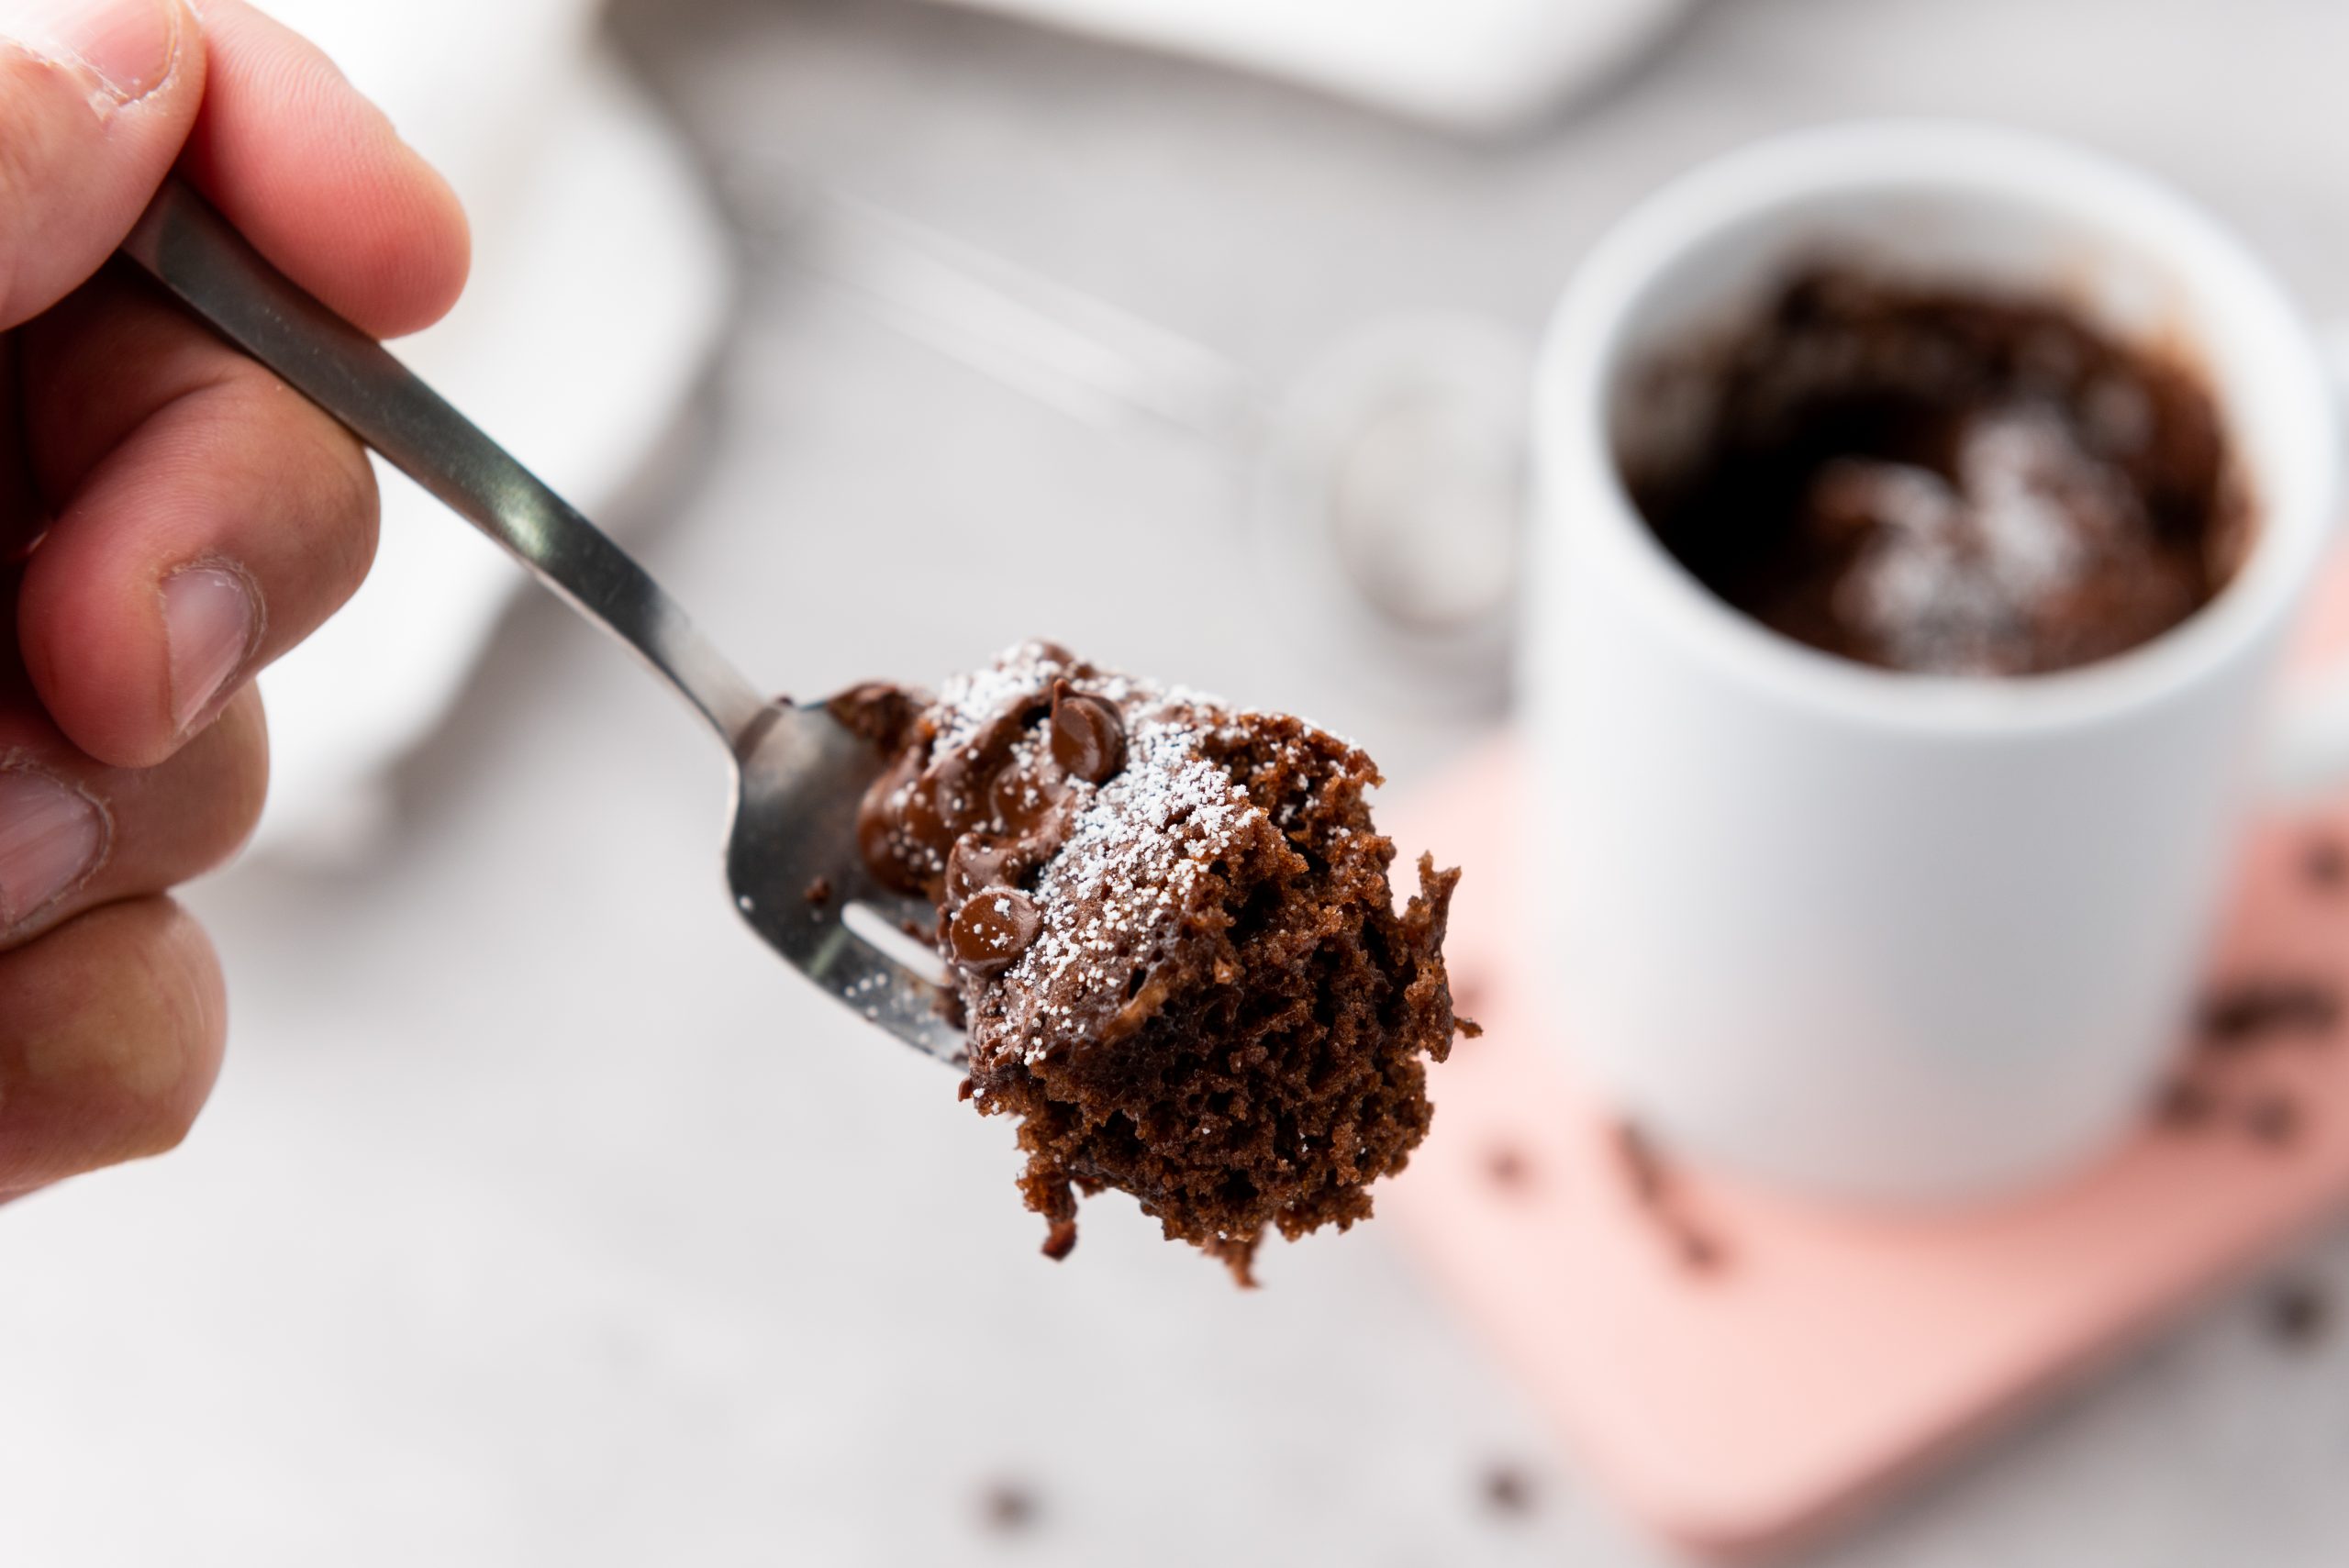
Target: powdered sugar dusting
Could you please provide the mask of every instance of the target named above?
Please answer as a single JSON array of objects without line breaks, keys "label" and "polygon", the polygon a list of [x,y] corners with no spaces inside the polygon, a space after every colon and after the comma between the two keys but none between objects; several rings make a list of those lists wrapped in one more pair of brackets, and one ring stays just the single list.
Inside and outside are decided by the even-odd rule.
[{"label": "powdered sugar dusting", "polygon": [[[941,687],[934,708],[939,729],[931,755],[966,745],[988,725],[1012,708],[1048,697],[1054,679],[1072,676],[1078,663],[1056,645],[1032,639],[1006,650],[991,666],[952,677]],[[1097,672],[1084,679],[1085,691],[1123,706],[1132,704],[1167,704],[1204,709],[1222,709],[1226,705],[1217,696],[1180,685],[1166,685],[1110,672]]]},{"label": "powdered sugar dusting", "polygon": [[[1099,785],[1058,774],[1068,817],[1056,851],[1035,873],[1030,887],[1042,929],[997,984],[968,982],[967,1003],[991,1015],[986,1036],[1031,1062],[1099,1030],[1165,951],[1207,876],[1249,823],[1264,816],[1225,770],[1201,753],[1211,740],[1236,745],[1246,732],[1219,698],[1186,687],[1163,684],[1084,665],[1052,644],[1031,640],[1008,649],[988,668],[956,676],[942,686],[928,717],[934,733],[926,759],[932,762],[980,743],[998,727],[1047,703],[1061,678],[1118,706],[1127,729],[1124,766]],[[1048,759],[1048,737],[1041,722],[1025,725],[1009,742],[1010,776],[1037,779]]]},{"label": "powdered sugar dusting", "polygon": [[1124,997],[1128,985],[1159,955],[1208,872],[1249,817],[1264,815],[1222,769],[1198,757],[1201,731],[1188,705],[1173,702],[1140,719],[1130,731],[1127,765],[1085,800],[1059,854],[1043,869],[1035,886],[1044,929],[1008,975],[1019,1005],[1033,1010],[1013,1035],[1031,1062],[1095,1026],[1097,1006],[1076,1018],[1049,997]]},{"label": "powdered sugar dusting", "polygon": [[1866,527],[1867,542],[1835,593],[1837,611],[1870,635],[1895,665],[1951,674],[1994,673],[2010,666],[2048,606],[2150,525],[2125,481],[2114,469],[2084,451],[2059,419],[2042,411],[1992,414],[1972,421],[1957,446],[1954,483],[1921,467],[1876,460],[1842,460],[1822,470],[1810,499],[1815,526],[1835,532]]}]

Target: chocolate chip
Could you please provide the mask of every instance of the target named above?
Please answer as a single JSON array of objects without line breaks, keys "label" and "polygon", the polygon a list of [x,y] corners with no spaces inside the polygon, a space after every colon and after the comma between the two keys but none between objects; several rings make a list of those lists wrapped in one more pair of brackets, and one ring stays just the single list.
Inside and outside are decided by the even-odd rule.
[{"label": "chocolate chip", "polygon": [[2245,1106],[2243,1114],[2245,1129],[2258,1141],[2275,1147],[2284,1147],[2295,1141],[2300,1129],[2300,1112],[2296,1103],[2279,1095],[2270,1094],[2253,1101]]},{"label": "chocolate chip", "polygon": [[985,979],[1005,972],[1030,946],[1041,930],[1041,917],[1030,898],[1014,889],[992,889],[972,897],[952,918],[948,934],[954,959],[974,974]]},{"label": "chocolate chip", "polygon": [[981,833],[966,833],[956,840],[947,859],[944,880],[944,896],[950,904],[966,903],[988,887],[1009,884],[1016,878],[1009,873],[1015,847]]},{"label": "chocolate chip", "polygon": [[986,1529],[1002,1533],[1019,1533],[1033,1525],[1040,1511],[1037,1498],[1030,1488],[1015,1481],[1002,1480],[992,1483],[983,1491],[980,1500],[980,1518]]},{"label": "chocolate chip", "polygon": [[2223,1051],[2254,1045],[2284,1032],[2321,1037],[2332,1033],[2339,1019],[2341,1006],[2337,992],[2320,983],[2305,980],[2254,980],[2232,987],[2206,1003],[2201,1022],[2201,1039],[2206,1050]]},{"label": "chocolate chip", "polygon": [[1497,1462],[1487,1469],[1481,1488],[1486,1506],[1494,1513],[1510,1516],[1520,1516],[1531,1511],[1533,1504],[1533,1487],[1525,1473],[1515,1466]]},{"label": "chocolate chip", "polygon": [[1116,706],[1103,698],[1074,691],[1065,680],[1055,680],[1052,691],[1050,724],[1052,755],[1071,775],[1098,785],[1123,767],[1126,745],[1125,726]]},{"label": "chocolate chip", "polygon": [[2269,1335],[2278,1343],[2293,1349],[2305,1349],[2324,1339],[2332,1323],[2331,1296],[2315,1280],[2300,1279],[2283,1283],[2269,1295],[2265,1305],[2265,1318]]},{"label": "chocolate chip", "polygon": [[961,1102],[967,1102],[972,1098],[975,1091],[975,1081],[967,1075],[960,1080],[957,1088],[957,1099]]},{"label": "chocolate chip", "polygon": [[829,876],[819,875],[809,882],[805,890],[804,896],[808,904],[819,906],[829,902],[833,893],[833,885]]},{"label": "chocolate chip", "polygon": [[2313,885],[2329,890],[2338,889],[2349,881],[2349,850],[2340,840],[2327,835],[2311,840],[2304,852],[2301,867],[2306,879]]}]

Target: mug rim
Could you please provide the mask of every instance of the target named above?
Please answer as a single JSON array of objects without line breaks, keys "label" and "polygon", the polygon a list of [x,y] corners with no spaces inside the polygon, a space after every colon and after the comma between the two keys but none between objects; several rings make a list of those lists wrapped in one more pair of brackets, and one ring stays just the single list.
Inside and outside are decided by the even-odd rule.
[{"label": "mug rim", "polygon": [[[1553,519],[1576,540],[1609,546],[1627,586],[1696,646],[1752,684],[1858,721],[1951,734],[1996,733],[2087,725],[2155,702],[2222,666],[2289,617],[2330,543],[2340,455],[2332,388],[2312,332],[2272,274],[2228,228],[2171,186],[2129,163],[2059,138],[1982,122],[1897,118],[1839,122],[1776,135],[1696,165],[1664,183],[1612,225],[1578,265],[1552,317],[1536,373],[1534,433],[1543,512],[1604,501],[1604,515]],[[2195,344],[2215,362],[2249,362],[2285,383],[2273,401],[2287,427],[2264,428],[2276,459],[2260,467],[2233,437],[2252,482],[2257,522],[2247,555],[2214,597],[2176,626],[2121,653],[2069,669],[2027,676],[1927,674],[1873,666],[1807,645],[1771,628],[1714,595],[1664,548],[1627,491],[1612,439],[1613,392],[1630,324],[1670,264],[1728,229],[1788,206],[1836,194],[1961,192],[2099,221],[2172,271],[2219,342]],[[1559,495],[1553,464],[1586,479],[1570,495]],[[2232,428],[2240,411],[2221,403]]]}]

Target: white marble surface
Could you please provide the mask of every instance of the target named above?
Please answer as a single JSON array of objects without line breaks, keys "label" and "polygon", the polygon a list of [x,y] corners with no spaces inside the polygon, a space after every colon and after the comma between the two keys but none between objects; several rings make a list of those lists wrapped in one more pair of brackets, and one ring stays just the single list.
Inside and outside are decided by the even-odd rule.
[{"label": "white marble surface", "polygon": [[[182,1151],[0,1210],[0,1562],[35,1565],[224,1564],[1653,1563],[1547,1441],[1534,1411],[1433,1303],[1376,1229],[1272,1251],[1249,1296],[1110,1201],[1093,1206],[1071,1262],[1048,1265],[1012,1190],[1008,1130],[954,1104],[951,1080],[807,994],[737,926],[716,881],[719,762],[671,702],[550,603],[532,600],[510,622],[452,725],[396,781],[404,830],[384,862],[332,877],[250,865],[196,890],[231,972],[235,1040],[214,1105]],[[2132,0],[1737,0],[1703,8],[1653,66],[1560,123],[1499,146],[1461,145],[1276,88],[924,6],[627,0],[620,34],[708,148],[784,152],[855,190],[1177,328],[1278,382],[1364,320],[1405,307],[1467,306],[1530,329],[1579,246],[1638,191],[1690,159],[1770,128],[1858,109],[1987,111],[2086,136],[2167,170],[2244,228],[2317,306],[2349,311],[2349,12],[2319,0],[2188,5]],[[650,561],[752,671],[796,691],[959,666],[1033,628],[1119,662],[1301,708],[1361,738],[1407,786],[1473,740],[1485,719],[1428,711],[1264,631],[1264,585],[1229,583],[1217,553],[1234,530],[1235,468],[1188,438],[1081,425],[909,341],[782,264],[754,268],[692,474],[641,538]],[[2232,1300],[1920,1491],[1817,1562],[1910,1568],[2337,1564],[2349,1551],[2349,1335],[2295,1353],[2268,1341],[2254,1296]],[[988,1533],[974,1499],[1007,1476],[1041,1499],[1032,1529]],[[1496,1460],[1531,1475],[1532,1511],[1496,1518],[1478,1488]],[[2349,1293],[2349,1250],[2336,1238],[2295,1264]]]}]

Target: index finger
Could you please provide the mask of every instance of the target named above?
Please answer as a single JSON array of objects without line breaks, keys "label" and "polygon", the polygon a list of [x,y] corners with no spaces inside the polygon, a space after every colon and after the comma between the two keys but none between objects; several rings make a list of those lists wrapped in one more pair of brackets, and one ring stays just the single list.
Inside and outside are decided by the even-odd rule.
[{"label": "index finger", "polygon": [[272,261],[337,312],[376,337],[395,336],[428,326],[449,309],[462,286],[469,259],[469,235],[461,207],[446,182],[401,140],[386,117],[351,86],[328,57],[308,41],[239,0],[204,0],[202,11],[208,57],[204,99],[183,154],[183,166],[223,214]]}]

